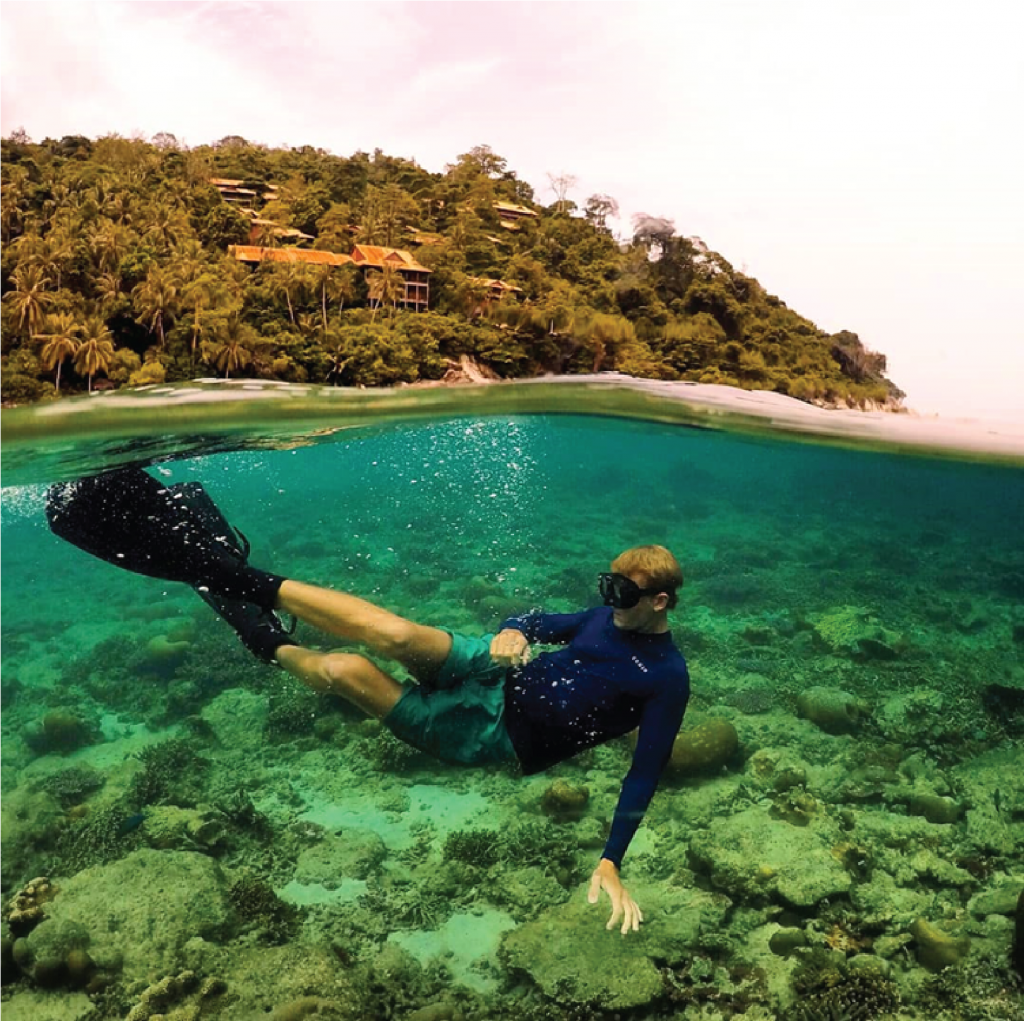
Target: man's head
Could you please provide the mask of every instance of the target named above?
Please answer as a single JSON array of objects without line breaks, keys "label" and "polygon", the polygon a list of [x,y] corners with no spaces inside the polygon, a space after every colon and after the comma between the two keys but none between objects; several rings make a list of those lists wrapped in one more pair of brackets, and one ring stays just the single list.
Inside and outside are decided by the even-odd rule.
[{"label": "man's head", "polygon": [[[606,603],[614,606],[614,621],[616,626],[628,630],[657,632],[667,630],[667,610],[674,607],[678,600],[677,590],[683,585],[683,575],[679,563],[669,550],[660,545],[647,545],[627,549],[611,563],[612,579],[602,585],[606,592]],[[616,575],[630,580],[636,587],[616,583]]]}]

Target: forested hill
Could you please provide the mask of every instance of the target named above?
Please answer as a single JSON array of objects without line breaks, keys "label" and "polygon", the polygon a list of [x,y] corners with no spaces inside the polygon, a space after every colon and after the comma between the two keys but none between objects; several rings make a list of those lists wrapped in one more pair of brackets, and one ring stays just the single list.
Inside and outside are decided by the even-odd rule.
[{"label": "forested hill", "polygon": [[[629,242],[616,240],[607,222],[618,214],[614,198],[598,194],[573,202],[572,179],[556,178],[549,206],[487,146],[474,147],[438,174],[379,151],[342,158],[312,147],[270,149],[233,136],[208,146],[185,148],[171,135],[139,139],[69,137],[35,143],[19,132],[2,141],[2,381],[4,401],[29,401],[98,386],[137,385],[213,374],[344,385],[385,385],[441,378],[453,360],[466,353],[504,378],[614,370],[642,377],[730,384],[825,403],[898,403],[903,393],[885,377],[885,356],[868,351],[853,332],[828,335],[666,218],[639,215]],[[339,252],[340,258],[294,255],[295,251]]]}]

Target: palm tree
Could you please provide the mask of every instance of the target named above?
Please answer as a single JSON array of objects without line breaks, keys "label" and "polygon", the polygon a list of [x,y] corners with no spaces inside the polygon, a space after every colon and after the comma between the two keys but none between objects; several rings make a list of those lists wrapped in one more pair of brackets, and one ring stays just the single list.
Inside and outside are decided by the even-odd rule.
[{"label": "palm tree", "polygon": [[193,367],[195,363],[195,356],[202,332],[204,328],[201,319],[203,309],[213,303],[219,288],[219,282],[214,275],[204,270],[188,282],[182,289],[182,298],[184,303],[193,310],[193,330],[190,348],[190,354]]},{"label": "palm tree", "polygon": [[327,263],[316,268],[313,278],[320,291],[323,329],[327,330],[329,326],[329,299],[339,299],[339,312],[343,310],[345,301],[353,298],[355,294],[354,283],[349,266],[339,267]]},{"label": "palm tree", "polygon": [[209,269],[203,259],[202,247],[196,241],[187,241],[177,246],[171,266],[171,277],[181,296],[182,304],[193,311],[193,330],[190,348],[191,361],[194,369],[196,351],[203,328],[201,319],[203,309],[213,302],[219,289],[219,280]]},{"label": "palm tree", "polygon": [[57,289],[61,288],[63,270],[73,257],[74,253],[74,241],[63,228],[54,228],[46,235],[36,256],[37,263],[46,275],[55,277]]},{"label": "palm tree", "polygon": [[6,295],[18,319],[18,327],[29,337],[39,333],[45,310],[52,297],[47,288],[49,281],[39,266],[30,263],[17,268],[12,277],[15,288]]},{"label": "palm tree", "polygon": [[96,280],[95,287],[96,294],[105,310],[110,311],[123,296],[123,283],[120,273],[116,271],[102,273]]},{"label": "palm tree", "polygon": [[118,268],[122,259],[127,252],[127,238],[125,229],[118,226],[109,220],[103,220],[100,225],[89,234],[89,245],[100,271],[112,271]]},{"label": "palm tree", "polygon": [[81,341],[74,357],[74,367],[77,372],[88,376],[88,388],[91,393],[93,376],[98,372],[107,372],[115,352],[112,334],[103,319],[94,316],[89,318],[81,332]]},{"label": "palm tree", "polygon": [[310,279],[305,266],[297,263],[282,264],[274,265],[272,270],[271,285],[275,293],[283,295],[286,299],[290,319],[293,325],[297,324],[293,300],[293,295],[297,298],[301,296]]},{"label": "palm tree", "polygon": [[174,314],[177,296],[177,289],[171,276],[166,270],[158,266],[152,266],[149,271],[146,278],[133,289],[134,306],[138,314],[137,321],[143,325],[147,325],[150,331],[156,330],[159,338],[159,348],[163,349],[165,341],[164,319]]},{"label": "palm tree", "polygon": [[76,355],[80,345],[78,338],[79,328],[74,316],[68,313],[59,313],[47,317],[46,321],[47,333],[34,335],[34,339],[43,343],[41,358],[44,367],[51,370],[56,368],[55,384],[58,395],[60,390],[61,371],[64,360]]},{"label": "palm tree", "polygon": [[254,329],[243,322],[236,312],[222,322],[216,332],[216,338],[213,342],[203,345],[203,360],[224,372],[227,380],[232,372],[250,365],[253,360],[253,351],[258,343],[258,338]]},{"label": "palm tree", "polygon": [[369,295],[373,309],[370,322],[374,321],[376,313],[382,304],[390,304],[393,311],[397,306],[397,302],[404,296],[405,290],[404,280],[392,264],[388,262],[383,262],[381,272],[372,271],[368,276]]},{"label": "palm tree", "polygon": [[161,203],[152,208],[148,228],[145,233],[146,238],[154,240],[161,246],[170,249],[184,232],[186,225],[180,210],[168,204]]},{"label": "palm tree", "polygon": [[29,182],[27,170],[22,167],[6,164],[4,168],[5,180],[0,188],[0,237],[6,243],[19,234],[24,224],[24,208],[29,204]]},{"label": "palm tree", "polygon": [[131,195],[124,191],[120,191],[112,196],[108,202],[105,210],[115,223],[122,225],[127,225],[131,223],[132,218],[133,200]]}]

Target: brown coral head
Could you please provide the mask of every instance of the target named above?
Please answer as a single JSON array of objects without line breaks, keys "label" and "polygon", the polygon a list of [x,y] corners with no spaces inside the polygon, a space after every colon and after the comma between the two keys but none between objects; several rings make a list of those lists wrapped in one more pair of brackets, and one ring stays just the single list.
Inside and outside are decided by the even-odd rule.
[{"label": "brown coral head", "polygon": [[559,820],[567,820],[578,819],[584,814],[589,798],[589,791],[587,787],[574,785],[560,779],[553,782],[545,791],[541,799],[541,809],[547,815]]}]

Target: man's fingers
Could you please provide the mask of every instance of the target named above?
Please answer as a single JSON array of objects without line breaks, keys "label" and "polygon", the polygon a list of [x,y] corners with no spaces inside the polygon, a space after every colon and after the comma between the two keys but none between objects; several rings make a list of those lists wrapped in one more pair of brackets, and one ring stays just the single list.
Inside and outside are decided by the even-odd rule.
[{"label": "man's fingers", "polygon": [[617,897],[612,894],[613,908],[612,914],[606,927],[609,930],[615,927],[619,919],[623,914],[623,905],[621,897]]},{"label": "man's fingers", "polygon": [[600,875],[595,873],[592,877],[588,894],[588,901],[591,905],[597,903],[599,898],[601,885],[601,879]]},{"label": "man's fingers", "polygon": [[622,913],[621,935],[626,935],[631,931],[635,932],[639,930],[642,915],[636,902],[627,895],[622,900],[620,906],[613,915],[607,926],[608,930],[613,928],[617,920],[618,912],[620,909]]}]

